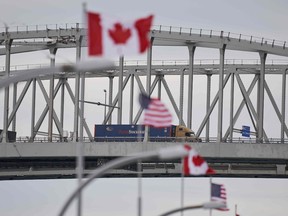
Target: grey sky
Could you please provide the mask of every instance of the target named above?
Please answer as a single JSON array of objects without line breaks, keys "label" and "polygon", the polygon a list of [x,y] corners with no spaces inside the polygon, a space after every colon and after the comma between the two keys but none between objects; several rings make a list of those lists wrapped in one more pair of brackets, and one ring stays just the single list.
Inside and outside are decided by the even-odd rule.
[{"label": "grey sky", "polygon": [[[286,23],[288,17],[287,13],[288,1],[284,0],[244,0],[240,1],[232,0],[147,0],[143,1],[133,0],[112,1],[108,0],[91,0],[86,2],[89,9],[125,18],[136,18],[151,14],[155,15],[155,25],[175,26],[182,27],[223,31],[268,38],[283,41],[287,40],[288,30]],[[0,181],[0,214],[7,216],[32,216],[36,215],[47,216],[56,215],[60,209],[61,205],[76,185],[76,180],[48,180],[44,181]],[[251,216],[259,215],[264,216],[282,216],[287,215],[288,209],[287,203],[288,199],[288,183],[286,179],[214,179],[218,183],[223,183],[227,187],[229,212],[213,212],[213,216],[234,215],[234,205],[238,203],[238,211],[240,215]],[[48,1],[30,0],[21,1],[17,0],[0,0],[0,28],[4,27],[4,23],[9,26],[71,23],[82,22],[82,1],[72,0],[52,0]],[[85,191],[85,215],[102,215],[106,216],[119,215],[136,215],[137,179],[101,179]],[[157,215],[171,208],[179,207],[180,201],[180,178],[176,179],[143,179],[144,215]],[[185,181],[185,205],[196,204],[207,201],[209,197],[208,186],[209,178],[190,178]],[[153,58],[158,59],[188,59],[187,50],[183,48],[167,48],[160,48],[155,51]],[[12,65],[23,64],[48,63],[47,52],[37,52],[28,56],[19,54],[12,57]],[[200,50],[196,54],[196,59],[205,59],[218,58],[218,50]],[[243,53],[227,51],[228,58],[243,58],[255,59],[259,57],[256,53]],[[86,106],[85,110],[91,114],[89,126],[96,122],[92,116],[102,116],[104,110],[90,106]],[[57,61],[74,61],[75,51],[59,51]],[[87,95],[87,100],[98,101],[103,101],[103,94],[99,95]],[[208,211],[196,210],[184,215],[209,215]],[[24,113],[30,113],[31,108],[23,106],[20,110]],[[3,108],[0,104],[0,123],[2,126]],[[22,122],[30,121],[30,117],[23,114]],[[0,56],[0,66],[5,65],[5,58]],[[93,87],[87,87],[88,91],[94,91]],[[74,215],[75,206],[69,214]],[[98,117],[97,121],[100,123],[102,119]],[[141,56],[140,59],[146,59],[146,56]],[[4,101],[1,93],[0,100]],[[68,118],[72,116],[64,116]]]},{"label": "grey sky", "polygon": [[[20,215],[23,216],[30,216],[39,215],[46,216],[57,215],[62,205],[77,184],[77,180],[63,180],[8,181],[4,181],[0,182],[0,199],[1,215],[10,216]],[[228,207],[231,209],[228,212],[214,211],[212,215],[217,216],[224,215],[229,216],[234,215],[234,209],[236,203],[239,215],[252,216],[258,215],[271,216],[277,215],[285,216],[288,209],[287,205],[288,195],[287,180],[283,179],[276,180],[270,179],[253,179],[215,178],[211,181],[221,184],[224,184],[227,192]],[[97,215],[105,216],[120,215],[136,215],[137,209],[137,179],[127,178],[129,179],[122,178],[118,179],[104,179],[96,180],[83,192],[84,206],[84,215],[90,216]],[[144,178],[142,182],[143,196],[143,215],[158,215],[172,209],[180,207],[181,178],[160,178],[158,179]],[[209,192],[209,178],[185,178],[184,183],[185,192],[184,195],[184,206],[196,205],[209,201],[210,197]],[[184,215],[197,215],[208,216],[210,211],[204,210],[190,210]],[[69,209],[67,215],[76,215],[75,210],[75,203],[73,203]]]}]

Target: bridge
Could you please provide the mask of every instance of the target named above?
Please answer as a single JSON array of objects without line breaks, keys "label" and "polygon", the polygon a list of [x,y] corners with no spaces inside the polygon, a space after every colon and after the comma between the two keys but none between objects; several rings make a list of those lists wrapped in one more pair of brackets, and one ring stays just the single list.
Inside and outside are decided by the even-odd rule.
[{"label": "bridge", "polygon": [[[20,93],[17,83],[5,88],[3,93],[3,131],[1,135],[0,152],[1,158],[0,179],[55,178],[64,178],[75,177],[75,160],[77,143],[83,143],[85,159],[85,173],[114,158],[145,150],[151,150],[176,144],[172,142],[162,143],[116,143],[110,142],[100,143],[94,142],[93,134],[87,121],[89,115],[84,112],[87,90],[86,81],[91,80],[96,83],[104,79],[108,79],[108,112],[104,114],[103,124],[123,124],[125,118],[129,124],[138,124],[143,110],[136,105],[135,82],[140,91],[156,95],[169,101],[171,109],[179,124],[192,128],[203,141],[202,143],[191,143],[207,160],[220,176],[261,177],[287,177],[287,140],[288,132],[285,118],[286,114],[286,91],[287,63],[283,60],[268,59],[269,55],[284,57],[288,56],[285,42],[220,31],[213,31],[157,26],[151,30],[150,37],[152,45],[147,55],[147,61],[125,61],[122,56],[116,66],[109,70],[80,73],[68,71],[59,71],[52,76],[44,76],[22,81]],[[22,29],[18,28],[4,31],[0,36],[0,55],[5,56],[5,64],[0,71],[2,78],[27,71],[43,70],[44,65],[10,65],[14,54],[23,53],[29,54],[41,50],[48,50],[55,58],[50,58],[50,66],[54,68],[58,50],[68,48],[76,49],[76,59],[80,60],[82,48],[86,46],[86,31],[78,23],[73,26],[48,26]],[[180,176],[181,166],[180,161],[156,162],[150,161],[142,164],[143,176]],[[189,54],[187,61],[153,61],[153,49],[158,46],[186,46]],[[239,60],[226,58],[226,50],[259,53],[259,60]],[[29,89],[32,93],[31,102],[31,118],[28,123],[16,121],[16,116],[26,115],[19,109],[28,96]],[[219,59],[209,60],[195,60],[197,47],[219,50]],[[137,176],[136,164],[112,172],[108,176]],[[255,138],[239,138],[240,126],[247,123],[252,127]],[[18,131],[24,127],[28,132],[23,136],[14,141],[9,143],[8,130]],[[73,126],[70,140],[65,143],[67,119],[63,118],[68,113],[74,118],[68,120]],[[70,97],[73,107],[65,107],[66,96]],[[172,77],[179,80],[178,85],[168,84]],[[42,112],[37,109],[38,101],[42,101],[44,105]],[[196,89],[197,83],[201,83],[201,89]],[[99,94],[103,90],[93,89]],[[46,117],[48,124],[44,126]],[[118,90],[114,88],[115,82]],[[40,97],[38,91],[42,93]],[[60,109],[56,110],[57,105]]]}]

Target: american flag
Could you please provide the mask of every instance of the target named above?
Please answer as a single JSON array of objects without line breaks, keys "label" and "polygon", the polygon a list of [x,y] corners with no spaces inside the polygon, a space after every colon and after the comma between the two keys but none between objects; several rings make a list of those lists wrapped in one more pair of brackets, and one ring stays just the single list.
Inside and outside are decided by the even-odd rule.
[{"label": "american flag", "polygon": [[167,127],[171,125],[172,123],[172,116],[168,110],[165,106],[159,99],[155,98],[151,98],[148,96],[144,94],[140,94],[139,101],[141,106],[144,110],[144,119],[143,124],[146,125],[156,127]]},{"label": "american flag", "polygon": [[[226,190],[224,186],[225,185],[219,184],[211,183],[211,201],[215,201],[224,203],[225,205],[226,203]],[[225,211],[229,211],[229,209],[225,207],[226,208],[219,208],[216,210]]]}]

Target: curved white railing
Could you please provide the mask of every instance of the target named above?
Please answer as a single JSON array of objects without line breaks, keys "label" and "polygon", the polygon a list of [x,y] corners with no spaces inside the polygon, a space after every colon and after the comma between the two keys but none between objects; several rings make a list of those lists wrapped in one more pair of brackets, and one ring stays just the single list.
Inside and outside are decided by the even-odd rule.
[{"label": "curved white railing", "polygon": [[[225,65],[259,65],[261,64],[260,59],[225,59],[224,61]],[[187,60],[153,60],[151,65],[160,66],[182,66],[189,65],[189,61]],[[10,66],[10,71],[14,71],[25,70],[34,69],[45,68],[50,66],[50,64],[46,63],[48,64],[30,64],[14,65]],[[194,65],[219,65],[219,59],[195,59],[194,61]],[[145,60],[128,60],[124,62],[124,66],[143,66],[147,65],[147,61]],[[266,62],[266,65],[287,65],[288,67],[288,60],[274,59],[269,60],[269,58]],[[5,66],[0,66],[0,73],[5,71]],[[115,65],[119,65],[119,62],[115,62]]]},{"label": "curved white railing", "polygon": [[[196,34],[200,35],[217,36],[228,38],[234,38],[239,40],[243,40],[251,42],[255,42],[263,44],[269,44],[273,46],[282,46],[284,49],[286,46],[286,41],[283,41],[261,37],[259,37],[248,35],[223,31],[192,28],[180,27],[161,25],[155,25],[150,29],[153,31],[166,31],[173,32],[181,34],[181,33]],[[83,23],[62,23],[58,24],[51,24],[29,25],[7,26],[0,27],[0,33],[11,32],[22,32],[46,30],[61,30],[61,29],[65,30],[79,28],[84,28],[87,26]]]}]

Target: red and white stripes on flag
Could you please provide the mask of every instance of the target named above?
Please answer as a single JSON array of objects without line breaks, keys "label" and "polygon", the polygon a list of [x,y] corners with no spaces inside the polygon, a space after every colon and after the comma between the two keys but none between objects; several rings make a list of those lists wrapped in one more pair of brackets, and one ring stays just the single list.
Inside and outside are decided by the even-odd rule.
[{"label": "red and white stripes on flag", "polygon": [[[223,184],[219,184],[211,183],[211,201],[214,201],[224,203],[226,205],[227,196],[226,195],[226,190]],[[224,208],[219,208],[216,210],[224,211],[228,211],[230,210],[226,207]]]},{"label": "red and white stripes on flag", "polygon": [[148,126],[157,127],[167,127],[171,126],[172,122],[172,116],[166,107],[159,99],[155,98],[151,98],[143,94],[140,94],[140,96],[139,100],[140,104],[144,109],[144,117],[143,124]]},{"label": "red and white stripes on flag", "polygon": [[113,57],[125,55],[137,55],[145,52],[150,45],[149,34],[153,19],[152,15],[147,17],[134,20],[130,21],[125,21],[113,18],[103,14],[91,12],[87,12],[88,46],[88,52],[89,56]]},{"label": "red and white stripes on flag", "polygon": [[183,169],[184,175],[202,175],[215,174],[215,172],[213,169],[209,167],[206,161],[197,153],[195,149],[194,149],[188,145],[184,145],[184,146],[189,153],[188,156],[185,157],[183,163]]}]

